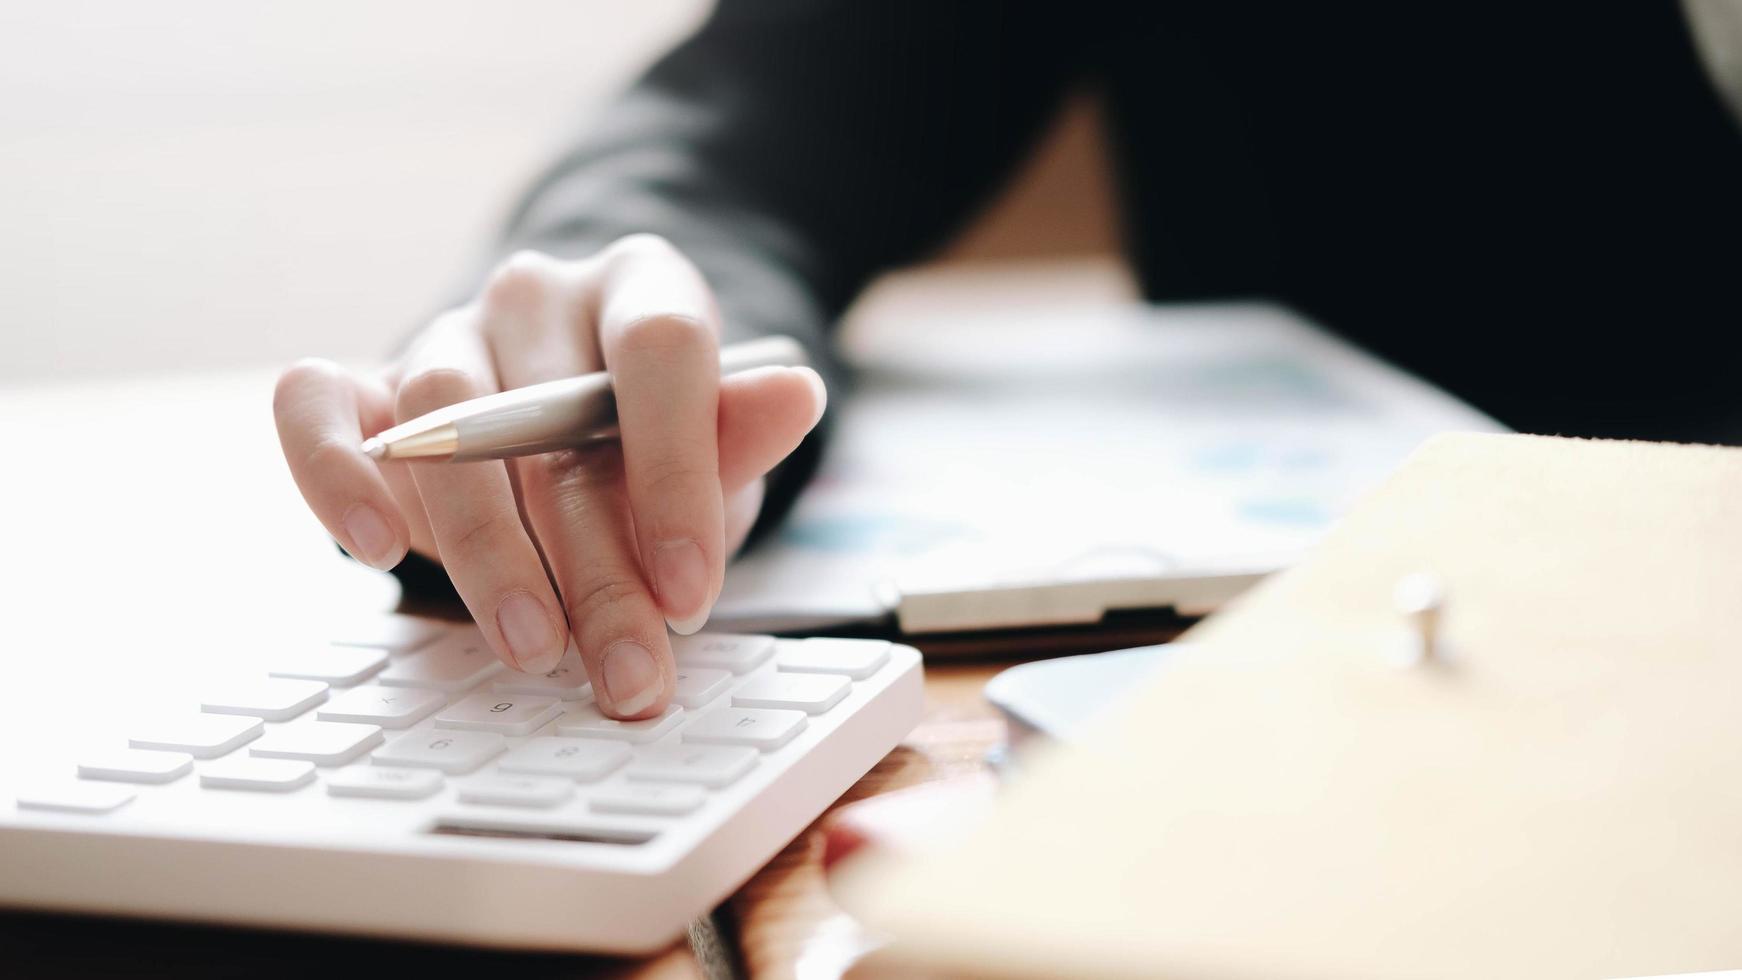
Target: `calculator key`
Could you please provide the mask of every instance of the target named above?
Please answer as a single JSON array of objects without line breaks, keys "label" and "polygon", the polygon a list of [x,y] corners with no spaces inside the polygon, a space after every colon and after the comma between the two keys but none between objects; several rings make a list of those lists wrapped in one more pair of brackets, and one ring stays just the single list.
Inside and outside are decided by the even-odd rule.
[{"label": "calculator key", "polygon": [[703,714],[688,725],[683,734],[685,743],[699,743],[747,746],[770,751],[786,744],[806,726],[806,715],[801,711],[724,707]]},{"label": "calculator key", "polygon": [[606,717],[596,705],[581,706],[567,712],[557,723],[558,735],[573,737],[605,738],[638,743],[652,742],[676,728],[685,711],[680,705],[672,704],[660,715],[649,719],[630,721],[622,721]]},{"label": "calculator key", "polygon": [[579,782],[592,782],[602,778],[629,761],[632,752],[626,743],[590,738],[571,738],[546,736],[531,739],[512,750],[499,761],[498,768],[505,772],[525,773],[566,777]]},{"label": "calculator key", "polygon": [[892,645],[889,641],[821,638],[813,638],[785,644],[776,660],[778,670],[789,672],[842,674],[857,680],[868,679],[889,660]]},{"label": "calculator key", "polygon": [[725,786],[741,777],[756,764],[760,753],[754,748],[739,746],[716,746],[685,743],[651,747],[639,754],[626,772],[628,779],[637,781],[691,783],[716,788]]},{"label": "calculator key", "polygon": [[481,693],[464,698],[437,715],[435,721],[437,728],[496,732],[504,735],[517,736],[529,735],[562,713],[561,702],[549,697]]},{"label": "calculator key", "polygon": [[852,682],[849,677],[837,674],[811,674],[775,672],[763,675],[748,682],[733,695],[732,704],[738,707],[800,710],[813,715],[825,712],[843,700],[851,690]]},{"label": "calculator key", "polygon": [[327,792],[330,796],[414,800],[427,798],[439,790],[446,780],[439,771],[428,769],[391,768],[386,766],[366,765],[345,768],[329,774],[325,780]]},{"label": "calculator key", "polygon": [[81,778],[145,784],[160,784],[174,781],[192,770],[193,757],[186,753],[139,749],[117,749],[108,752],[96,754],[81,760],[78,765],[78,773]]},{"label": "calculator key", "polygon": [[566,801],[573,795],[576,786],[572,780],[526,775],[496,775],[477,777],[460,784],[457,795],[461,802],[481,804],[534,807],[550,807]]},{"label": "calculator key", "polygon": [[261,735],[265,725],[259,718],[202,713],[186,715],[163,719],[145,725],[129,741],[130,747],[135,748],[187,753],[197,759],[212,759],[224,755]]},{"label": "calculator key", "polygon": [[691,813],[700,807],[706,798],[706,791],[699,786],[675,784],[644,783],[618,786],[595,795],[590,802],[591,809],[597,812],[675,816]]},{"label": "calculator key", "polygon": [[16,800],[18,808],[96,814],[115,810],[135,798],[136,790],[120,784],[68,780],[63,782],[32,787],[19,793]]},{"label": "calculator key", "polygon": [[469,773],[504,751],[507,743],[504,737],[496,733],[432,731],[400,735],[372,754],[374,764],[436,769],[451,775]]},{"label": "calculator key", "polygon": [[341,692],[317,712],[317,718],[324,721],[371,724],[390,729],[403,729],[411,726],[447,704],[448,697],[441,692],[423,689],[366,685]]},{"label": "calculator key", "polygon": [[306,721],[270,730],[250,746],[250,754],[255,757],[304,760],[322,766],[336,766],[348,764],[383,742],[382,728],[374,725],[319,721]]},{"label": "calculator key", "polygon": [[743,674],[764,662],[774,650],[775,640],[772,636],[717,633],[708,633],[689,636],[672,636],[671,641],[675,659],[680,666],[725,669],[737,674]]},{"label": "calculator key", "polygon": [[578,652],[571,646],[555,667],[544,673],[525,673],[515,670],[506,670],[493,682],[493,691],[508,694],[539,695],[569,701],[584,701],[592,698],[592,688]]},{"label": "calculator key", "polygon": [[704,706],[726,691],[730,686],[734,675],[729,670],[710,668],[694,668],[680,665],[676,670],[674,701],[685,708],[694,709]]},{"label": "calculator key", "polygon": [[349,617],[328,625],[327,634],[333,644],[341,646],[371,648],[398,654],[409,653],[427,646],[443,636],[455,625],[436,620],[402,614],[382,613]]},{"label": "calculator key", "polygon": [[315,779],[315,764],[302,760],[239,756],[216,762],[200,770],[200,783],[203,788],[234,789],[274,792],[286,792],[302,787]]},{"label": "calculator key", "polygon": [[386,686],[428,688],[453,694],[468,690],[504,668],[476,629],[465,629],[456,631],[422,652],[396,660],[377,677],[377,682]]},{"label": "calculator key", "polygon": [[252,716],[275,722],[288,721],[327,699],[328,684],[320,681],[291,679],[265,678],[233,683],[220,691],[209,693],[201,705],[201,710],[211,713]]},{"label": "calculator key", "polygon": [[352,648],[329,644],[314,643],[296,651],[279,655],[270,661],[268,672],[271,677],[320,681],[330,685],[346,687],[360,683],[383,669],[390,662],[387,653],[380,649]]}]

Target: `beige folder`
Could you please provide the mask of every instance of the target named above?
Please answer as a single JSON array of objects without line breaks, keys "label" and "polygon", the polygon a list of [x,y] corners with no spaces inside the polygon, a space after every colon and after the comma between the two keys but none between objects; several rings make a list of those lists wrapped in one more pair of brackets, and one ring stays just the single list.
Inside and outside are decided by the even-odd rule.
[{"label": "beige folder", "polygon": [[[954,851],[892,866],[859,867],[847,882],[848,903],[895,938],[893,961],[976,974],[1196,978],[1605,978],[1742,967],[1742,450],[1517,436],[1459,435],[1434,439],[1346,519],[1303,564],[1274,578],[1187,636],[1194,643],[1081,746],[1036,759],[1031,776],[1008,789],[987,825]],[[1410,629],[1393,604],[1395,582],[1425,568],[1445,583],[1444,661],[1402,666]]]}]

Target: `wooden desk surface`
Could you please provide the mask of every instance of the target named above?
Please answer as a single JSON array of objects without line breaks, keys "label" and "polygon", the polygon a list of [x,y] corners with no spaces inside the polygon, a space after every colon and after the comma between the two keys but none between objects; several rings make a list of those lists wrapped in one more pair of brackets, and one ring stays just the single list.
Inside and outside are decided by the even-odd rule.
[{"label": "wooden desk surface", "polygon": [[[0,773],[26,778],[43,765],[28,748],[46,732],[67,732],[69,704],[90,718],[127,709],[140,692],[184,688],[223,662],[236,645],[302,618],[351,610],[385,610],[399,599],[395,582],[339,557],[316,522],[305,513],[279,457],[270,421],[270,373],[244,373],[0,391],[0,431],[7,431],[12,459],[25,460],[0,487],[0,506],[10,516],[8,558],[0,564],[0,593],[9,603],[7,642],[0,650]],[[685,945],[644,963],[505,954],[332,938],[14,913],[0,914],[0,971],[12,977],[160,973],[188,976],[299,976],[342,964],[349,972],[473,969],[507,976],[718,977],[720,963],[739,962],[754,977],[791,977],[802,958],[810,976],[851,944],[851,933],[829,901],[821,876],[821,838],[813,826],[734,897],[716,918],[729,955],[699,958]],[[847,800],[982,768],[985,751],[1003,738],[1002,724],[979,696],[984,681],[1008,662],[929,664],[926,719],[912,735],[848,794]],[[78,685],[76,702],[34,695],[64,689],[72,673],[104,681]]]}]

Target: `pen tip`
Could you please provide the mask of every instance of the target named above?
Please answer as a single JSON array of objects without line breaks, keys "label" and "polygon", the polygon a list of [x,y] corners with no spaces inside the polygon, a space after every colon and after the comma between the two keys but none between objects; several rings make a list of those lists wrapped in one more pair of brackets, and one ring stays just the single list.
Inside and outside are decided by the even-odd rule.
[{"label": "pen tip", "polygon": [[372,437],[364,440],[361,446],[363,452],[372,459],[378,461],[384,459],[387,454],[387,446],[380,439]]}]

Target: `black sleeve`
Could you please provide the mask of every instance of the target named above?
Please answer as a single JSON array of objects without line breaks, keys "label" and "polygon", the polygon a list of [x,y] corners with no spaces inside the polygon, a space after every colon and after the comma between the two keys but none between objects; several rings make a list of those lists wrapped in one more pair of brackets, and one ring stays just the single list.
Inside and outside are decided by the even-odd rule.
[{"label": "black sleeve", "polygon": [[[1083,60],[1069,15],[1049,5],[1010,4],[995,0],[722,0],[697,33],[658,61],[629,91],[589,121],[586,131],[535,181],[514,212],[498,251],[533,248],[566,258],[587,256],[627,233],[654,232],[669,239],[698,265],[719,299],[726,341],[770,333],[785,333],[802,340],[837,396],[844,380],[827,348],[826,331],[869,278],[936,248],[996,191],[1055,110]],[[782,516],[816,465],[828,419],[773,476],[752,543]]]},{"label": "black sleeve", "polygon": [[[669,238],[702,269],[722,305],[727,341],[777,331],[803,340],[832,383],[840,381],[824,343],[827,327],[871,276],[936,248],[995,191],[1054,112],[1081,60],[1066,13],[1048,5],[1009,4],[996,0],[722,0],[699,32],[658,61],[626,94],[590,121],[586,132],[537,180],[517,208],[500,249],[535,248],[566,257],[586,256],[626,233],[651,231]],[[771,485],[765,517],[778,517],[815,460],[814,439]]]}]

